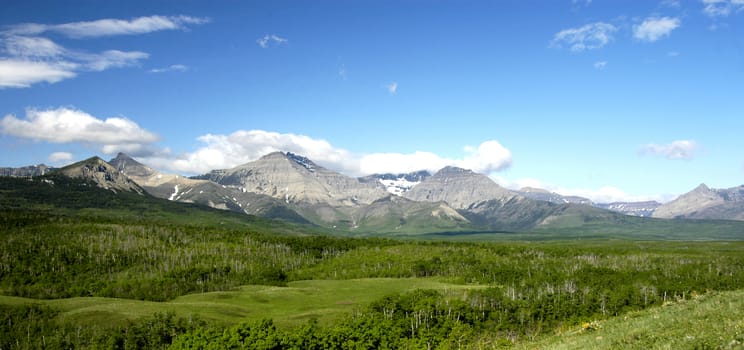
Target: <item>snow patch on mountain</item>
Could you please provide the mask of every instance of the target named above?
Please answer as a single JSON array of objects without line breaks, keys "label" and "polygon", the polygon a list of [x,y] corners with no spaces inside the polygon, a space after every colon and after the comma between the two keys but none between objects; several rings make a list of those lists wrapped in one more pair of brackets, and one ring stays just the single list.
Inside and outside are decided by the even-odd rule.
[{"label": "snow patch on mountain", "polygon": [[398,196],[402,196],[406,192],[413,188],[414,186],[418,185],[422,181],[410,181],[404,177],[400,177],[396,179],[380,179],[378,180],[385,188],[388,192],[394,195]]}]

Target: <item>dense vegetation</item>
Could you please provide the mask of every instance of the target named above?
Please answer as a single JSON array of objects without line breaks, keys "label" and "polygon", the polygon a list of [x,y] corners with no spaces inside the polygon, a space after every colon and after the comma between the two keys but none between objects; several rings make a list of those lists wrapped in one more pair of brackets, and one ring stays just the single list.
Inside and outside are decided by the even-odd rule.
[{"label": "dense vegetation", "polygon": [[[648,242],[607,240],[572,242],[438,242],[362,239],[308,235],[313,229],[173,204],[146,197],[115,197],[120,203],[112,206],[106,201],[91,209],[83,204],[92,193],[104,199],[110,194],[59,178],[53,186],[41,181],[18,180],[0,187],[0,293],[7,295],[41,299],[96,296],[158,301],[170,300],[183,294],[233,289],[246,284],[284,285],[290,281],[391,277],[438,277],[454,283],[480,285],[484,288],[444,291],[420,290],[403,294],[393,294],[366,305],[333,324],[310,322],[295,328],[278,327],[270,320],[233,325],[160,313],[146,318],[106,322],[105,314],[96,324],[66,322],[55,308],[27,302],[11,302],[1,305],[0,348],[115,348],[206,348],[458,348],[466,346],[505,346],[573,328],[580,324],[685,300],[713,291],[744,289],[744,242]],[[66,201],[58,198],[64,185],[79,190]],[[65,202],[77,204],[60,209]]]}]

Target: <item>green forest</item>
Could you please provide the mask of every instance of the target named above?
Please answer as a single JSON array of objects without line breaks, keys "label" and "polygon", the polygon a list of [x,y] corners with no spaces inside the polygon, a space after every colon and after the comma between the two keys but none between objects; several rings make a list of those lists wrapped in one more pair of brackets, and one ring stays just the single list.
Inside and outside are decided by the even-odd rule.
[{"label": "green forest", "polygon": [[[496,241],[412,240],[326,236],[314,228],[231,214],[134,195],[128,197],[59,178],[53,188],[37,181],[4,179],[0,188],[0,349],[428,349],[507,348],[523,346],[561,334],[597,332],[603,322],[693,302],[744,289],[744,241],[654,241],[603,239],[529,241],[500,239]],[[258,293],[246,291],[245,286],[273,286],[270,291],[294,290],[301,281],[339,281],[322,295],[347,311],[336,313],[307,304],[316,297],[310,290],[286,302],[308,312],[302,317],[289,318],[267,311],[245,317],[193,308],[187,312],[174,306],[182,298],[199,295],[216,299],[248,294],[260,304]],[[696,337],[684,344],[690,348],[740,348],[744,337],[744,323],[735,321],[707,337]],[[369,290],[367,300],[345,290],[368,280],[396,286],[388,291]],[[618,347],[652,348],[665,340],[637,336],[612,345]],[[127,317],[127,308],[115,306],[125,299],[148,307]],[[738,315],[732,305],[723,303],[712,315]],[[87,313],[81,303],[110,305]],[[441,285],[437,288],[412,288],[420,282]]]}]

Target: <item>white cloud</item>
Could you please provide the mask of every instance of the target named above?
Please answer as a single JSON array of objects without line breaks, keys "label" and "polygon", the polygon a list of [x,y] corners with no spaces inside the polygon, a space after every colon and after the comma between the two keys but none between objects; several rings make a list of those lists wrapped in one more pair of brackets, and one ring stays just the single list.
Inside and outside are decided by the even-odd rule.
[{"label": "white cloud", "polygon": [[239,130],[228,135],[207,134],[196,139],[204,145],[194,151],[173,156],[166,152],[141,159],[147,164],[164,170],[192,174],[204,173],[214,169],[231,168],[257,159],[269,153],[279,151],[296,153],[307,157],[320,165],[332,170],[341,172],[351,176],[360,176],[375,173],[402,173],[421,170],[436,171],[446,166],[451,165],[469,169],[482,173],[491,173],[505,169],[511,164],[511,152],[496,141],[485,141],[477,147],[466,147],[463,157],[454,159],[442,157],[430,152],[415,152],[410,154],[390,153],[377,153],[362,155],[356,155],[344,149],[335,147],[325,140],[312,138],[308,136],[289,133],[279,133],[260,130]]},{"label": "white cloud", "polygon": [[672,160],[690,160],[694,158],[697,150],[699,148],[697,143],[692,140],[677,140],[667,144],[649,144],[642,147],[639,152],[641,154],[646,154],[660,156]]},{"label": "white cloud", "polygon": [[73,156],[71,153],[67,152],[54,152],[48,156],[48,159],[51,163],[56,164],[65,163],[69,162],[73,160]]},{"label": "white cloud", "polygon": [[633,34],[635,39],[648,42],[654,42],[666,36],[670,35],[672,31],[680,26],[680,20],[677,18],[663,17],[659,18],[655,17],[650,17],[645,19],[642,23],[633,27]]},{"label": "white cloud", "polygon": [[618,30],[614,25],[602,22],[596,22],[577,28],[572,28],[563,30],[555,34],[550,46],[556,48],[560,48],[565,46],[569,47],[571,51],[578,52],[591,49],[597,49],[603,47],[613,39],[612,34]]},{"label": "white cloud", "polygon": [[141,150],[150,144],[158,140],[158,136],[144,129],[134,122],[128,119],[120,117],[114,117],[103,120],[82,111],[64,107],[44,110],[28,109],[25,118],[20,119],[12,115],[7,115],[0,120],[0,133],[33,140],[54,143],[80,143],[90,145],[99,146],[104,153],[109,154],[122,150]]},{"label": "white cloud", "polygon": [[605,68],[607,64],[607,61],[598,61],[593,64],[594,68],[597,69],[601,70]]},{"label": "white cloud", "polygon": [[37,37],[8,36],[3,39],[5,46],[5,50],[10,56],[21,57],[36,57],[40,58],[55,57],[63,55],[66,51],[65,49],[47,38]]},{"label": "white cloud", "polygon": [[117,50],[108,50],[98,54],[94,54],[74,55],[83,62],[86,69],[99,72],[111,68],[118,68],[138,65],[140,60],[148,58],[149,54],[143,52],[135,51],[126,52]]},{"label": "white cloud", "polygon": [[394,94],[397,92],[398,86],[397,82],[392,82],[386,86],[387,89],[390,94]]},{"label": "white cloud", "polygon": [[274,34],[268,34],[256,40],[259,46],[263,48],[267,48],[273,44],[278,45],[280,45],[288,42],[288,39],[280,37]]},{"label": "white cloud", "polygon": [[103,19],[92,21],[87,21],[75,22],[53,25],[31,23],[27,23],[10,26],[7,32],[15,35],[32,36],[41,34],[45,32],[57,32],[72,38],[85,38],[106,36],[143,34],[163,30],[182,30],[187,28],[187,25],[208,23],[210,19],[204,18],[192,17],[191,16],[154,16],[140,17],[129,20],[113,19]]},{"label": "white cloud", "polygon": [[703,12],[707,15],[711,17],[724,17],[729,16],[733,12],[738,12],[744,10],[744,0],[702,0],[703,6],[704,4]]},{"label": "white cloud", "polygon": [[478,147],[465,147],[465,154],[461,159],[445,158],[430,152],[418,151],[410,154],[390,153],[378,153],[365,155],[360,158],[358,172],[364,175],[376,173],[404,173],[421,170],[426,170],[434,172],[446,166],[455,166],[472,170],[479,173],[488,174],[508,168],[512,161],[511,152],[495,140],[482,142]]},{"label": "white cloud", "polygon": [[62,61],[34,61],[22,59],[0,59],[0,89],[5,88],[24,88],[42,82],[53,83],[77,76],[76,71],[79,65],[70,62]]},{"label": "white cloud", "polygon": [[180,64],[175,64],[167,67],[159,68],[154,68],[149,71],[149,72],[153,73],[157,73],[176,72],[184,72],[188,70],[188,66]]},{"label": "white cloud", "polygon": [[[161,30],[186,29],[186,24],[200,24],[208,22],[208,19],[183,16],[152,16],[135,18],[131,20],[105,19],[87,22],[78,22],[55,25],[28,23],[8,26],[6,30],[0,32],[0,88],[25,88],[41,82],[54,83],[74,77],[81,71],[93,71],[98,72],[113,68],[136,66],[149,57],[148,53],[137,51],[108,50],[98,53],[92,53],[66,48],[47,38],[38,36],[46,32],[58,32],[73,38],[81,38],[131,34],[141,34]],[[170,67],[178,70],[178,64]]]},{"label": "white cloud", "polygon": [[149,158],[147,163],[167,170],[194,174],[206,172],[215,169],[229,168],[255,160],[269,153],[279,151],[296,153],[307,157],[321,165],[341,172],[353,172],[358,166],[355,159],[348,151],[334,147],[325,140],[312,138],[307,136],[288,133],[284,134],[260,130],[239,130],[228,135],[212,134],[206,134],[196,139],[205,145],[195,151],[175,156],[165,155]]}]

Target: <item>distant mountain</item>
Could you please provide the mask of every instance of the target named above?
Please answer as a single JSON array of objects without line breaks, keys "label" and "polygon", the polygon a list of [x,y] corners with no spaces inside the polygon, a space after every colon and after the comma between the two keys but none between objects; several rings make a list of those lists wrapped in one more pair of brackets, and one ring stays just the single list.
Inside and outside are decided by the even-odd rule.
[{"label": "distant mountain", "polygon": [[515,197],[521,197],[516,193],[500,186],[485,175],[476,173],[470,170],[449,166],[442,169],[403,194],[404,197],[415,201],[430,202],[445,202],[454,209],[466,209],[476,203],[492,200],[507,201]]},{"label": "distant mountain", "polygon": [[[572,230],[591,232],[626,232],[628,225],[638,228],[664,226],[659,220],[643,221],[644,218],[630,218],[619,213],[645,217],[656,210],[657,216],[691,218],[744,220],[744,186],[717,191],[703,185],[674,201],[661,206],[657,202],[613,203],[593,203],[586,198],[567,196],[535,188],[513,191],[500,186],[487,176],[457,167],[446,167],[432,175],[425,171],[406,174],[384,174],[353,178],[325,168],[302,156],[291,153],[275,152],[254,161],[229,169],[217,170],[192,178],[160,172],[124,154],[119,154],[108,163],[96,157],[58,169],[53,173],[84,180],[115,192],[147,193],[171,201],[193,203],[242,213],[303,223],[312,223],[338,232],[414,234],[438,232],[490,232],[497,231],[520,232],[566,232]],[[41,181],[54,180],[48,177],[40,177]]]},{"label": "distant mountain", "polygon": [[740,186],[726,189],[711,189],[703,183],[691,191],[680,196],[674,200],[664,204],[655,211],[654,217],[663,218],[715,219],[738,220],[744,220],[744,186]]},{"label": "distant mountain", "polygon": [[234,211],[264,217],[300,223],[308,223],[305,219],[279,201],[268,196],[240,190],[220,185],[208,180],[192,179],[178,175],[161,173],[139,162],[125,154],[121,153],[108,162],[122,173],[126,174],[153,196],[179,202],[200,204],[214,208]]},{"label": "distant mountain", "polygon": [[397,196],[401,196],[406,192],[410,190],[427,178],[432,175],[427,171],[422,170],[422,171],[400,174],[375,174],[359,178],[359,182],[376,184],[384,189],[388,192]]},{"label": "distant mountain", "polygon": [[620,213],[627,215],[643,217],[650,217],[661,204],[661,203],[654,201],[628,202],[596,203],[586,198],[578,196],[564,196],[557,193],[537,188],[525,187],[516,192],[521,195],[532,199],[546,201],[559,204],[578,204],[587,205]]},{"label": "distant mountain", "polygon": [[0,167],[0,176],[19,177],[28,177],[39,176],[44,175],[54,170],[56,168],[47,166],[43,164],[27,166],[17,168],[7,167]]},{"label": "distant mountain", "polygon": [[456,209],[472,225],[486,229],[501,231],[527,231],[550,224],[558,218],[565,216],[566,211],[573,215],[572,207],[585,207],[582,211],[588,213],[584,216],[589,218],[593,215],[605,214],[605,211],[578,204],[564,203],[560,204],[542,200],[532,199],[502,187],[486,176],[472,171],[455,167],[446,167],[441,170],[406,192],[403,196],[413,200],[427,202],[443,202]]},{"label": "distant mountain", "polygon": [[117,169],[105,161],[98,157],[94,157],[72,164],[56,170],[55,173],[64,175],[71,178],[76,178],[94,182],[98,187],[116,192],[120,191],[135,192],[140,194],[144,194],[145,190],[127,176],[123,174]]},{"label": "distant mountain", "polygon": [[597,207],[629,215],[643,217],[651,217],[653,214],[662,204],[656,201],[644,201],[640,202],[623,202],[601,203],[594,203],[593,205]]},{"label": "distant mountain", "polygon": [[575,196],[564,196],[554,192],[552,192],[542,189],[530,187],[521,188],[517,193],[525,197],[533,199],[538,200],[546,201],[559,204],[564,204],[568,203],[589,205],[593,205],[593,202],[589,199],[583,197]]},{"label": "distant mountain", "polygon": [[385,196],[386,192],[376,185],[361,182],[357,179],[343,175],[319,166],[307,158],[291,153],[273,152],[255,161],[247,163],[231,169],[215,171],[199,177],[210,180],[221,185],[235,188],[241,191],[262,194],[282,200],[286,203],[327,204],[333,207],[351,207],[370,204],[376,200]]}]

